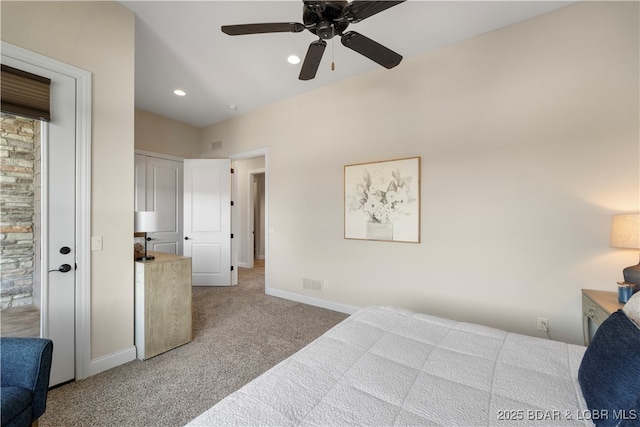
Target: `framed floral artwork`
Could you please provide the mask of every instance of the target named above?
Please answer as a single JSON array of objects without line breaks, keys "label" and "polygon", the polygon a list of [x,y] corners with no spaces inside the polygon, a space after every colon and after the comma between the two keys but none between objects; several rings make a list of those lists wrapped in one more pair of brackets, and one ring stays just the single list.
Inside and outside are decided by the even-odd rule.
[{"label": "framed floral artwork", "polygon": [[420,243],[420,184],[421,162],[420,156],[400,159],[349,165],[344,166],[344,177],[345,217],[344,238],[351,239]]}]

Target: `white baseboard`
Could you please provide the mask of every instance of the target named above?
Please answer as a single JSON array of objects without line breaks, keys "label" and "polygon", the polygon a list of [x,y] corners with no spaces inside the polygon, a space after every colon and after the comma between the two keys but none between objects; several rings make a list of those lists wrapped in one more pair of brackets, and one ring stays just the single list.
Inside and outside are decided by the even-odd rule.
[{"label": "white baseboard", "polygon": [[[235,264],[239,267],[242,268],[249,268],[249,262],[239,261]],[[265,259],[264,254],[262,257],[258,256],[254,259],[256,259],[260,260]]]},{"label": "white baseboard", "polygon": [[276,289],[270,288],[265,289],[265,294],[293,301],[298,302],[347,314],[352,314],[359,310],[359,307],[349,305],[326,300],[314,297]]},{"label": "white baseboard", "polygon": [[90,362],[90,370],[89,375],[91,376],[131,361],[136,359],[136,346],[131,346],[120,351],[95,359]]}]

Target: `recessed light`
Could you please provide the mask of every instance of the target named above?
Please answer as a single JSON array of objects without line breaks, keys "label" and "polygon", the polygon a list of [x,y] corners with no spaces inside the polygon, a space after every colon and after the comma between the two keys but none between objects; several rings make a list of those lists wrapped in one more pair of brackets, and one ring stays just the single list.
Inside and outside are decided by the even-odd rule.
[{"label": "recessed light", "polygon": [[287,59],[287,61],[291,64],[295,64],[293,65],[300,63],[300,59],[298,56],[294,55],[290,55]]},{"label": "recessed light", "polygon": [[187,93],[182,90],[178,89],[177,89],[173,91],[174,94],[178,96],[185,96],[186,94]]},{"label": "recessed light", "polygon": [[228,108],[232,110],[237,110],[238,106],[237,108],[237,105],[233,104],[228,104]]}]

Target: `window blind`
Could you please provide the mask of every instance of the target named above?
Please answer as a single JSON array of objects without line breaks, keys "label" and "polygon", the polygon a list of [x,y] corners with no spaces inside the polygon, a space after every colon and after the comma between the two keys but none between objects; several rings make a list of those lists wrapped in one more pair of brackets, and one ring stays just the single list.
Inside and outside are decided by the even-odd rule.
[{"label": "window blind", "polygon": [[1,64],[0,87],[0,110],[5,113],[17,115],[47,121],[51,121],[50,106],[50,79],[33,74]]}]

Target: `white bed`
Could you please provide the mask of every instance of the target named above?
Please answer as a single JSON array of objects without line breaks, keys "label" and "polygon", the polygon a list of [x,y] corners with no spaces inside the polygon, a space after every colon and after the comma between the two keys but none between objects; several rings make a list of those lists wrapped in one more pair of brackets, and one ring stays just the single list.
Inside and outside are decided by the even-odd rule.
[{"label": "white bed", "polygon": [[191,421],[190,426],[251,425],[358,425],[381,426],[401,425],[484,426],[540,425],[557,426],[593,426],[592,415],[585,402],[578,379],[578,372],[586,347],[511,333],[478,325],[459,322],[396,308],[375,306],[360,310],[310,344]]}]

